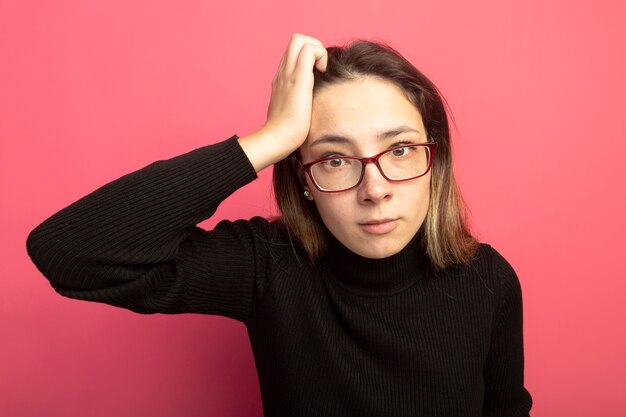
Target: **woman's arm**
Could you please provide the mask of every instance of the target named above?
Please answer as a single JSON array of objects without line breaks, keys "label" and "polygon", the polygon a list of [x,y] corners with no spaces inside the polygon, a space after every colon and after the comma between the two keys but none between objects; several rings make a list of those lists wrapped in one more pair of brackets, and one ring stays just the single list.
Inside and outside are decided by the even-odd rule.
[{"label": "woman's arm", "polygon": [[[32,231],[27,240],[27,250],[33,261],[58,292],[69,297],[118,305],[141,313],[197,311],[200,307],[219,309],[218,305],[208,306],[204,298],[233,298],[231,290],[239,293],[239,300],[232,302],[234,311],[226,311],[227,315],[242,316],[249,306],[255,272],[252,254],[253,241],[234,230],[232,224],[210,233],[194,226],[199,222],[211,216],[220,202],[238,188],[256,178],[256,173],[234,137],[227,141],[195,150],[165,161],[159,161],[107,184],[55,214]],[[219,288],[213,285],[216,294],[205,294],[212,282],[230,278],[230,287]],[[206,259],[219,259],[211,276],[206,275]],[[233,240],[239,240],[240,251],[232,252]],[[228,267],[232,271],[225,277]],[[219,253],[216,257],[208,252]]]},{"label": "woman's arm", "polygon": [[487,417],[527,417],[532,406],[532,398],[524,386],[523,316],[521,287],[517,275],[505,259],[498,254],[493,272],[498,276],[501,283],[500,292],[500,301],[489,353],[484,367],[483,374],[485,382],[485,396],[482,416]]},{"label": "woman's arm", "polygon": [[195,225],[211,216],[221,201],[237,189],[256,178],[256,172],[290,154],[303,142],[309,129],[312,94],[313,65],[321,66],[325,52],[320,42],[301,35],[294,35],[284,56],[274,81],[267,122],[260,130],[248,136],[201,148],[164,161],[159,161],[107,184],[57,213],[33,230],[27,240],[27,250],[33,261],[58,292],[69,297],[118,305],[142,313],[200,312],[225,315],[244,320],[251,308],[256,277],[265,259],[263,242],[272,231],[269,223],[257,218],[250,222],[224,222],[208,233]]}]

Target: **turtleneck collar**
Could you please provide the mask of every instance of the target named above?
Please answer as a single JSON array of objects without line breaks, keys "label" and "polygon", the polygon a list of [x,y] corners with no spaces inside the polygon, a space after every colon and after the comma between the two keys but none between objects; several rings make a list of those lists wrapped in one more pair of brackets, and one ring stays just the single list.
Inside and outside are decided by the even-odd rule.
[{"label": "turtleneck collar", "polygon": [[374,259],[363,257],[351,251],[329,233],[328,241],[328,249],[324,258],[326,264],[340,285],[352,292],[360,295],[373,296],[380,296],[391,295],[403,291],[427,275],[429,262],[422,244],[421,229],[399,253],[383,259]]}]

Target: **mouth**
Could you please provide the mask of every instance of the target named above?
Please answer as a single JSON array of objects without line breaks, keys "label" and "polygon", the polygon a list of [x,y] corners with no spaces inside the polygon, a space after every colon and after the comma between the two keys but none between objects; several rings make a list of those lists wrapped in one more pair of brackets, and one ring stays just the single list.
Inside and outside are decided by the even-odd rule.
[{"label": "mouth", "polygon": [[392,231],[397,227],[397,223],[399,219],[395,218],[388,218],[384,219],[377,219],[359,223],[360,228],[369,234],[379,235],[388,233]]}]

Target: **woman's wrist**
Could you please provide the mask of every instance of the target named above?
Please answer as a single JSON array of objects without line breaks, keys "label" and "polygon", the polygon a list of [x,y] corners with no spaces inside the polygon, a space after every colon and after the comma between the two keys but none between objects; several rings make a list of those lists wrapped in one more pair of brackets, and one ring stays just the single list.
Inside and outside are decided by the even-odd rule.
[{"label": "woman's wrist", "polygon": [[284,145],[286,142],[280,139],[279,135],[273,131],[262,128],[245,136],[238,137],[238,142],[257,173],[269,166],[283,159],[292,153],[295,149]]}]

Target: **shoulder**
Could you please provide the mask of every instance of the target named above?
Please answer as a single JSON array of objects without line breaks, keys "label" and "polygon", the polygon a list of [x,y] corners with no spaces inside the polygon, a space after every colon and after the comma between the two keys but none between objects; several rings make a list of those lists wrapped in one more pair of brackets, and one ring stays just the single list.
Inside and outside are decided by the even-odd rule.
[{"label": "shoulder", "polygon": [[285,243],[291,240],[289,231],[288,231],[280,218],[269,219],[261,216],[256,216],[249,219],[229,220],[222,220],[216,225],[215,230],[232,229],[243,232],[247,232],[272,243]]},{"label": "shoulder", "polygon": [[489,244],[481,243],[478,248],[475,256],[472,261],[473,267],[489,282],[493,289],[498,301],[498,309],[501,310],[508,305],[521,305],[522,294],[520,281],[516,272],[512,266],[505,258],[505,257]]},{"label": "shoulder", "polygon": [[489,244],[485,243],[480,243],[474,256],[471,262],[472,266],[484,272],[498,275],[511,276],[516,276],[515,272],[510,263],[506,260],[502,254]]},{"label": "shoulder", "polygon": [[484,243],[479,243],[475,252],[467,264],[456,264],[439,271],[439,273],[457,275],[471,273],[478,273],[484,276],[504,276],[509,277],[515,275],[515,271],[509,262],[494,248],[490,244]]},{"label": "shoulder", "polygon": [[227,220],[222,220],[215,226],[213,230],[209,231],[210,234],[230,234],[242,239],[248,240],[251,244],[267,244],[271,245],[284,243],[288,241],[288,235],[284,228],[280,226],[280,223],[258,216],[249,219]]},{"label": "shoulder", "polygon": [[514,269],[504,256],[489,244],[484,243],[480,243],[477,248],[475,253],[468,263],[451,266],[435,273],[435,275],[440,277],[444,276],[460,279],[459,283],[465,281],[465,285],[474,283],[482,288],[496,300],[502,300],[506,293],[515,292],[519,292],[519,279]]},{"label": "shoulder", "polygon": [[293,238],[280,219],[267,219],[263,217],[257,216],[246,220],[223,220],[217,224],[213,230],[209,233],[218,235],[223,234],[227,234],[235,237],[235,241],[240,245],[242,249],[246,248],[254,251],[256,257],[267,258],[258,260],[284,263],[288,263],[294,261],[307,259],[307,256],[296,239]]}]

